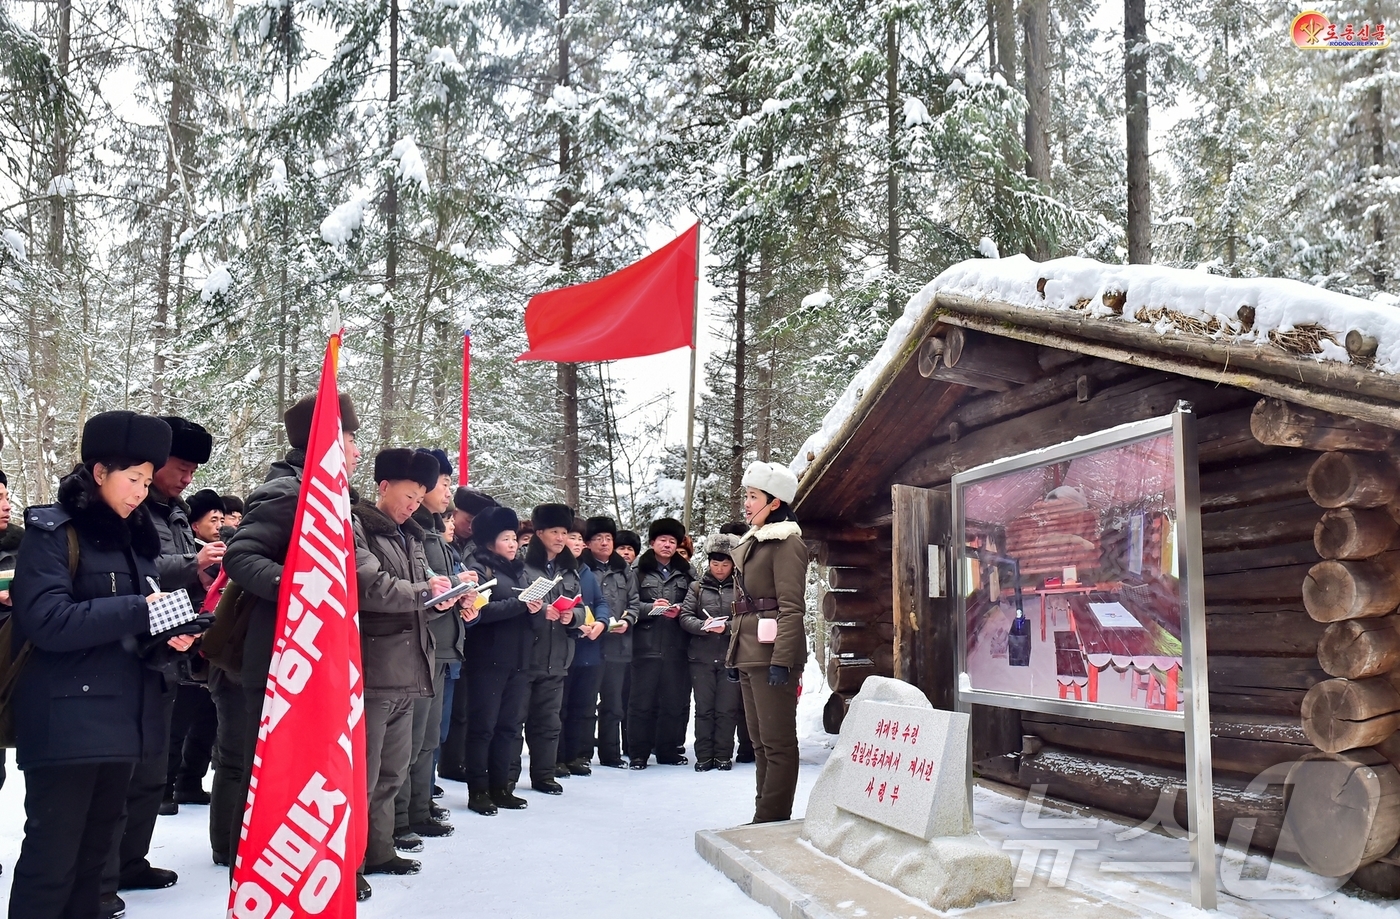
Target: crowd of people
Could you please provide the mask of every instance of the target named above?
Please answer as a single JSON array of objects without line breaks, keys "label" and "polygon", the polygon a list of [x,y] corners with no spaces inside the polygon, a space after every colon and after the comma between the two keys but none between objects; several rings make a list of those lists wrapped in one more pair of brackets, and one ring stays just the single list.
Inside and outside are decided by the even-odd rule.
[{"label": "crowd of people", "polygon": [[[373,493],[352,494],[365,707],[368,840],[356,895],[370,897],[369,876],[418,874],[414,852],[454,831],[439,782],[465,782],[469,810],[484,817],[529,806],[524,789],[546,796],[564,794],[563,779],[590,775],[594,766],[634,770],[691,765],[684,746],[694,700],[694,771],[729,770],[735,761],[756,763],[755,823],[790,818],[797,778],[796,701],[806,653],[804,614],[807,551],[790,507],[798,484],[790,469],[756,462],[745,472],[744,520],[694,543],[679,520],[658,518],[640,534],[561,504],[541,504],[524,516],[477,489],[454,486],[454,470],[445,450],[388,446],[372,459]],[[147,860],[157,816],[207,804],[212,859],[218,865],[234,865],[273,650],[283,565],[291,539],[316,400],[309,396],[285,412],[288,451],[245,500],[205,488],[183,497],[214,448],[211,434],[192,420],[119,411],[95,415],[83,425],[79,464],[60,483],[55,504],[27,508],[24,528],[12,524],[7,482],[0,473],[0,581],[13,568],[8,590],[0,590],[0,675],[16,677],[9,706],[18,765],[25,775],[25,833],[11,888],[10,919],[117,917],[125,912],[120,890],[169,888],[178,878]],[[199,618],[152,635],[151,608],[184,590]],[[340,396],[344,455],[352,479],[360,459],[354,404]],[[520,594],[542,578],[543,596],[525,601]],[[431,601],[459,585],[466,593],[435,605]]]}]

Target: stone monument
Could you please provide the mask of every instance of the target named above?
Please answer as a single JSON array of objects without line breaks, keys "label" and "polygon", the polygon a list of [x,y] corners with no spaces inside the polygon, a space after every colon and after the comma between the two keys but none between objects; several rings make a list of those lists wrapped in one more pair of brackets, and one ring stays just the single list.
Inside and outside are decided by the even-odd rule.
[{"label": "stone monument", "polygon": [[810,794],[802,835],[818,850],[939,910],[970,907],[982,901],[1012,899],[1013,866],[1008,855],[994,848],[973,831],[966,781],[969,716],[935,709],[917,687],[897,680],[868,676],[846,715],[836,746]]}]

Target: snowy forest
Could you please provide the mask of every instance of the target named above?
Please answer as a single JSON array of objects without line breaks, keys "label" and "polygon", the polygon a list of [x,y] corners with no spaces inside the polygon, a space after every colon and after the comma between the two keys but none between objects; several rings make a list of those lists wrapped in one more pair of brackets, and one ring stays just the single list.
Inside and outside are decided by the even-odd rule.
[{"label": "snowy forest", "polygon": [[[284,449],[280,410],[315,387],[329,318],[337,309],[348,331],[341,380],[358,404],[365,454],[385,445],[440,445],[456,456],[463,326],[473,330],[472,483],[518,507],[560,497],[633,526],[680,507],[685,425],[660,422],[685,413],[684,357],[678,357],[671,401],[624,404],[611,384],[615,366],[524,363],[523,307],[532,293],[605,275],[700,219],[704,228],[707,333],[718,342],[703,369],[697,420],[696,531],[736,518],[741,469],[754,458],[788,461],[918,288],[960,259],[1016,254],[1171,264],[1220,274],[1285,276],[1363,296],[1390,299],[1400,265],[1388,238],[1400,218],[1400,90],[1393,50],[1303,52],[1288,39],[1297,6],[1265,0],[1175,2],[1052,0],[0,0],[0,435],[0,461],[21,504],[47,502],[75,454],[80,421],[99,409],[126,408],[189,416],[215,433],[216,456],[198,481],[244,494]],[[1325,6],[1333,22],[1385,23],[1386,4]],[[579,450],[576,495],[562,446],[575,393]]]}]

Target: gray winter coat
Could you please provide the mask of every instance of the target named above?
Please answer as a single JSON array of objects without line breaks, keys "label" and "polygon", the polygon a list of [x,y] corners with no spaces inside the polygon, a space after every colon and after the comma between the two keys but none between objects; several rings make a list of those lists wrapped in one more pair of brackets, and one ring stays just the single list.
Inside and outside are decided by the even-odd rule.
[{"label": "gray winter coat", "polygon": [[366,697],[432,697],[433,689],[434,640],[428,622],[445,614],[423,607],[432,595],[428,582],[431,574],[423,550],[423,529],[410,518],[401,527],[372,504],[360,503],[351,509],[356,545],[356,572],[359,594],[362,656]]},{"label": "gray winter coat", "polygon": [[[442,537],[445,527],[441,516],[421,508],[412,517],[424,533],[423,542],[424,553],[429,570],[434,574],[446,576],[456,582],[458,574],[466,569],[455,549]],[[463,643],[465,627],[458,608],[431,620],[429,627],[435,639],[436,661],[463,661]]]},{"label": "gray winter coat", "polygon": [[157,562],[162,588],[167,591],[183,588],[188,591],[195,610],[199,609],[207,592],[199,579],[196,557],[199,550],[189,521],[187,504],[179,497],[165,501],[152,489],[144,503],[150,512],[161,542],[161,555]]},{"label": "gray winter coat", "polygon": [[632,660],[633,646],[633,636],[639,616],[638,588],[635,573],[616,553],[604,563],[596,560],[591,551],[585,549],[580,561],[592,571],[611,612],[612,618],[626,620],[628,627],[624,633],[606,632],[600,639],[603,643],[603,658],[605,663],[628,663]]},{"label": "gray winter coat", "polygon": [[682,629],[688,634],[687,657],[690,662],[716,664],[724,663],[730,640],[729,623],[721,633],[703,631],[704,622],[709,618],[731,617],[735,595],[735,580],[733,575],[721,583],[707,571],[703,579],[692,584],[687,594],[679,620]]},{"label": "gray winter coat", "polygon": [[656,599],[664,599],[673,604],[681,604],[695,578],[689,563],[677,553],[672,557],[667,575],[663,577],[653,550],[648,549],[637,559],[635,566],[639,595],[639,618],[633,650],[634,658],[682,660],[686,658],[687,637],[675,619],[649,614]]}]

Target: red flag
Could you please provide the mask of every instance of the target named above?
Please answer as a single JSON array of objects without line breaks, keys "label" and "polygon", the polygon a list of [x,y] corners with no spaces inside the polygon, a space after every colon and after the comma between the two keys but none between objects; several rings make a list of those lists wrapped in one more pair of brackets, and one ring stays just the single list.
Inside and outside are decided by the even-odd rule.
[{"label": "red flag", "polygon": [[466,487],[469,483],[469,409],[471,358],[471,336],[470,327],[464,330],[461,415],[459,449],[459,485]]},{"label": "red flag", "polygon": [[699,223],[664,247],[637,262],[599,280],[538,294],[527,304],[525,323],[530,349],[516,360],[545,360],[561,362],[594,362],[649,355],[692,345],[698,264]]},{"label": "red flag", "polygon": [[356,915],[356,872],[363,858],[367,829],[363,689],[348,474],[343,450],[337,379],[339,333],[327,345],[291,542],[284,564],[275,642],[227,914],[230,919],[298,919],[304,917],[350,919]]}]

